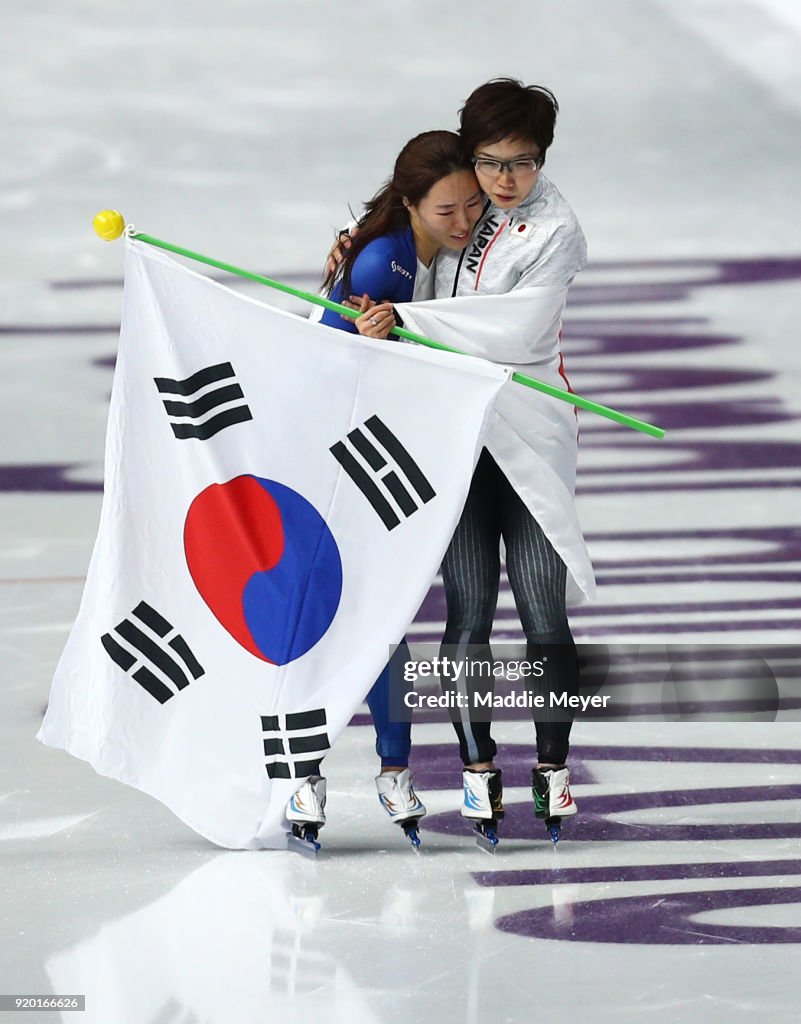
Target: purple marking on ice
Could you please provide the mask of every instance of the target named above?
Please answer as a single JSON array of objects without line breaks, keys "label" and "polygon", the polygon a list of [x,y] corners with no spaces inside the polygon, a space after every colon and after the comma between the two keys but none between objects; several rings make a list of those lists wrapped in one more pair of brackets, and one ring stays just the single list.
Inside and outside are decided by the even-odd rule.
[{"label": "purple marking on ice", "polygon": [[630,334],[650,332],[656,324],[662,329],[670,329],[680,332],[681,337],[686,328],[697,328],[707,326],[709,322],[708,318],[697,316],[663,315],[656,318],[652,317],[624,316],[596,317],[579,315],[570,317],[565,324],[564,336],[583,337],[596,333],[604,334],[609,332]]},{"label": "purple marking on ice", "polygon": [[[653,636],[672,637],[682,635],[698,637],[698,642],[708,642],[711,635],[723,634],[732,635],[737,639],[741,631],[764,633],[791,631],[798,632],[799,624],[791,620],[774,622],[770,620],[745,620],[734,623],[706,623],[694,622],[667,624],[661,622],[630,623],[595,625],[590,620],[575,625],[572,630],[575,640],[581,643],[620,642],[616,639],[621,633],[627,636],[645,636],[645,642],[653,642]],[[493,640],[517,642],[523,638],[521,629],[503,629],[502,624],[493,631]],[[436,644],[441,640],[441,632],[415,633],[415,642]]]},{"label": "purple marking on ice", "polygon": [[[774,620],[767,618],[739,620],[734,622],[714,622],[704,621],[674,622],[654,621],[642,623],[620,623],[613,626],[607,625],[592,625],[592,620],[584,621],[573,630],[576,641],[593,640],[607,641],[619,631],[623,631],[627,634],[642,634],[652,636],[656,634],[697,634],[702,637],[720,633],[737,634],[741,632],[798,631],[800,622],[792,619]],[[597,614],[603,614],[603,609],[599,607]],[[771,614],[769,607],[765,615]]]},{"label": "purple marking on ice", "polygon": [[[749,551],[740,554],[730,552],[720,555],[713,553],[706,555],[689,554],[684,556],[677,553],[667,557],[648,557],[645,553],[636,560],[639,567],[685,564],[713,564],[723,562],[727,564],[746,564],[754,562],[788,562],[801,560],[801,527],[794,525],[762,528],[734,527],[714,529],[704,528],[681,530],[659,530],[594,532],[587,535],[589,543],[622,541],[632,544],[651,541],[675,541],[678,548],[682,541],[708,540],[712,541],[739,540],[754,542],[765,546],[767,550]],[[624,559],[603,558],[598,560],[602,566],[618,568],[628,566],[632,563]]]},{"label": "purple marking on ice", "polygon": [[[666,269],[676,269],[675,280],[667,282],[628,283],[608,286],[592,284],[592,277],[580,278],[570,291],[570,305],[664,301],[669,302],[684,301],[701,288],[731,285],[758,284],[769,282],[794,280],[801,277],[801,257],[776,257],[752,259],[689,259],[642,261],[612,261],[592,262],[590,269],[634,270],[638,275],[648,268],[662,273]],[[704,277],[693,273],[682,279],[681,271],[706,268],[708,272]]]},{"label": "purple marking on ice", "polygon": [[[565,365],[568,378],[571,373],[569,340],[572,336],[579,337],[582,342],[582,356],[608,355],[612,357],[642,353],[648,354],[727,347],[737,344],[739,340],[736,336],[707,333],[687,334],[628,333],[624,331],[605,333],[601,330],[593,331],[586,329],[574,333],[567,320],[563,334],[566,343]],[[660,321],[654,320],[651,325],[659,325]],[[614,363],[610,363],[610,369],[614,371]]]},{"label": "purple marking on ice", "polygon": [[[625,841],[712,840],[768,838],[801,838],[801,823],[659,824],[638,823],[629,825],[603,817],[629,811],[677,806],[695,807],[704,805],[801,799],[801,785],[768,786],[759,786],[586,796],[580,797],[581,811],[577,820],[567,822],[564,827],[575,840]],[[775,749],[755,749],[588,746],[576,745],[570,750],[571,783],[579,785],[598,781],[591,762],[601,761],[661,763],[778,764],[801,765],[801,750]],[[418,788],[461,790],[461,768],[455,738],[453,745],[414,743],[412,750],[412,764]],[[496,763],[503,771],[505,788],[530,786],[530,772],[536,758],[532,727],[532,745],[500,745]],[[508,805],[503,824],[504,835],[513,838],[543,838],[543,824],[534,818],[532,807],[527,802]],[[427,816],[425,826],[433,832],[463,834],[469,826],[457,811]]]},{"label": "purple marking on ice", "polygon": [[[681,615],[695,615],[716,612],[757,612],[753,601],[714,602],[710,601],[619,605],[608,604],[576,607],[570,610],[570,617],[576,639],[585,636],[599,615],[615,615],[622,619],[633,616],[672,615],[670,621],[630,622],[621,621],[618,627],[638,633],[658,632],[663,633],[677,633],[684,632],[703,633],[712,629],[716,632],[733,632],[756,629],[778,630],[794,628],[799,624],[792,619],[775,619],[773,613],[780,609],[788,610],[801,609],[801,598],[789,597],[762,602],[759,610],[764,612],[764,618],[752,616],[734,621],[711,622],[707,619],[682,619]],[[440,585],[430,590],[418,611],[415,623],[446,621],[447,611],[444,591]],[[496,613],[494,621],[496,631],[502,631],[506,627],[516,633],[519,627],[519,619],[514,608]],[[432,629],[430,633],[414,634],[415,642],[438,643],[442,636],[441,629]],[[609,637],[610,625],[596,627],[600,632],[592,636]],[[698,565],[706,559],[676,559]],[[620,580],[630,584],[641,582],[638,577]]]},{"label": "purple marking on ice", "polygon": [[801,583],[801,571],[796,570],[748,571],[740,571],[732,573],[718,572],[705,572],[703,576],[693,577],[679,571],[657,573],[647,569],[640,571],[637,566],[632,566],[632,572],[618,574],[613,572],[596,571],[596,581],[601,586],[624,585],[687,583],[695,581],[706,583],[717,582],[729,584],[748,583]]},{"label": "purple marking on ice", "polygon": [[[643,793],[623,793],[601,796],[582,795],[576,798],[581,813],[574,819],[565,819],[562,835],[578,842],[687,842],[768,839],[801,839],[801,821],[775,822],[743,821],[741,814],[732,813],[739,820],[728,822],[678,821],[664,824],[652,821],[620,822],[616,817],[627,812],[674,807],[698,808],[723,804],[801,799],[801,785],[770,785],[721,789],[671,790]],[[525,802],[507,803],[502,828],[504,838],[545,839],[544,823],[534,817],[533,803]],[[462,833],[469,827],[459,810],[426,816],[426,830],[446,834]],[[421,792],[424,786],[415,767],[415,784]],[[573,765],[571,760],[571,786],[573,782]],[[530,778],[519,785],[530,785]]]},{"label": "purple marking on ice", "polygon": [[30,335],[37,336],[99,334],[119,334],[120,325],[76,324],[46,325],[22,325],[6,324],[0,326],[0,335]]},{"label": "purple marking on ice", "polygon": [[[54,290],[91,290],[107,288],[122,288],[124,283],[122,278],[109,278],[63,279],[48,282],[48,286]],[[310,286],[319,287],[320,277],[319,273],[304,271],[276,271],[269,274],[265,272],[255,272],[281,281],[307,282]],[[229,273],[215,273],[210,271],[203,274],[213,280],[223,282],[230,281],[233,275]],[[238,279],[245,285],[257,285],[264,287],[257,282],[247,281],[247,279]]]},{"label": "purple marking on ice", "polygon": [[[683,700],[671,700],[667,697],[656,699],[651,703],[627,703],[623,700],[620,704],[585,712],[577,711],[575,719],[590,719],[594,721],[630,720],[662,714],[667,721],[683,717],[690,720],[703,714],[705,721],[713,720],[708,716],[719,715],[721,722],[736,721],[775,721],[778,711],[794,711],[801,708],[801,698],[791,697],[778,699],[774,695],[766,694],[748,699],[715,701],[705,697],[688,697]],[[702,681],[694,680],[693,686]]]},{"label": "purple marking on ice", "polygon": [[572,747],[572,757],[580,759],[585,766],[587,762],[604,761],[624,761],[699,763],[769,764],[784,764],[801,765],[801,749],[779,749],[771,747],[735,748],[700,747],[630,746],[591,746],[582,744]]},{"label": "purple marking on ice", "polygon": [[[600,610],[602,614],[628,615],[639,614],[657,614],[667,612],[676,613],[753,611],[754,607],[754,600],[734,600],[719,602],[681,602],[669,603],[605,604]],[[801,608],[801,594],[799,597],[775,598],[762,604],[766,612],[777,609],[788,609]],[[583,606],[571,610],[571,619],[599,613],[597,608]],[[504,612],[495,617],[495,622],[502,622],[506,616]]]},{"label": "purple marking on ice", "polygon": [[488,887],[513,887],[546,884],[578,884],[612,882],[633,882],[659,880],[698,878],[768,877],[790,875],[801,875],[801,860],[770,860],[700,863],[695,860],[691,863],[601,866],[572,868],[529,869],[471,872],[473,879],[480,885]]},{"label": "purple marking on ice", "polygon": [[[774,399],[727,400],[710,398],[706,401],[678,402],[664,403],[640,393],[633,399],[629,399],[626,405],[626,413],[652,423],[656,423],[667,431],[696,430],[700,428],[748,427],[774,423],[787,423],[801,419],[798,415],[783,410],[782,406]],[[593,399],[605,405],[611,399],[601,389],[593,394]],[[660,464],[654,468],[658,472],[664,468]],[[801,445],[797,445],[797,450],[801,452]],[[684,469],[693,468],[685,464]]]},{"label": "purple marking on ice", "polygon": [[[691,290],[696,288],[726,284],[743,284],[790,280],[801,276],[801,257],[745,258],[732,259],[700,258],[695,257],[653,260],[593,260],[589,270],[632,270],[639,274],[648,268],[662,272],[665,268],[677,270],[676,281],[670,283],[673,288]],[[48,282],[49,287],[55,290],[80,290],[110,287],[123,287],[122,277],[104,278],[60,279]],[[263,274],[280,280],[291,279],[312,282],[319,281],[319,273],[302,270],[284,271],[274,270]],[[698,268],[708,268],[708,274],[704,278],[694,273],[683,280],[680,274],[682,270],[694,271]],[[571,295],[589,290],[580,277],[571,291]],[[640,285],[626,285],[630,295],[639,295]],[[230,279],[230,275],[209,272],[208,276],[222,280]],[[687,292],[683,291],[679,298],[687,298]],[[654,285],[644,285],[648,289]]]},{"label": "purple marking on ice", "polygon": [[103,481],[76,481],[67,479],[65,474],[84,468],[84,463],[65,464],[0,465],[0,493],[72,493],[103,492]]},{"label": "purple marking on ice", "polygon": [[[621,542],[648,551],[648,541],[676,541],[676,552],[668,557],[650,557],[643,553],[634,564],[631,560],[598,556],[596,562],[599,582],[637,583],[651,581],[657,583],[702,581],[701,577],[683,575],[680,569],[681,565],[705,566],[740,565],[801,561],[801,527],[766,527],[762,530],[743,528],[701,529],[689,531],[655,531],[604,533],[588,534],[587,539],[590,545],[600,542]],[[754,551],[679,555],[678,551],[683,540],[734,541],[756,541],[765,549]],[[793,581],[798,577],[795,570],[768,571],[764,576],[757,568],[735,573],[704,573],[703,580],[735,583],[742,580]],[[443,585],[437,581],[432,586],[423,600],[415,622],[445,621],[447,612]],[[670,566],[673,572],[649,575],[649,570]],[[634,571],[618,577],[607,570],[624,569]],[[439,643],[441,631],[431,630],[430,638]],[[421,635],[415,635],[415,641],[423,640]]]},{"label": "purple marking on ice", "polygon": [[[619,459],[619,463],[588,471],[594,474],[692,472],[707,471],[786,468],[795,469],[801,466],[801,443],[786,441],[749,442],[745,440],[727,441],[659,442],[659,461],[652,468],[639,462],[634,468],[626,460],[627,454],[634,450],[653,451],[653,442],[643,443],[637,438],[630,438],[623,448],[604,431],[602,441],[597,440],[595,434],[583,434],[582,446],[596,450],[608,450]],[[739,484],[744,488],[752,487],[755,481],[747,480]],[[668,454],[674,450],[679,457],[671,461]],[[736,480],[725,486],[737,486]]]},{"label": "purple marking on ice", "polygon": [[106,288],[115,288],[122,289],[124,283],[123,278],[119,277],[105,278],[69,279],[48,282],[48,287],[54,290],[90,290]]},{"label": "purple marking on ice", "polygon": [[368,713],[356,712],[351,717],[348,723],[348,727],[358,727],[371,726],[373,723],[372,715]]},{"label": "purple marking on ice", "polygon": [[[608,371],[621,381],[613,387],[614,392],[627,391],[638,391],[672,390],[685,391],[697,388],[707,388],[762,382],[773,379],[775,375],[765,371],[735,370],[711,368],[659,367],[638,367],[609,365]],[[598,401],[602,400],[603,390],[595,392]]]},{"label": "purple marking on ice", "polygon": [[661,270],[668,268],[679,270],[708,267],[712,272],[704,279],[692,274],[686,281],[686,285],[693,287],[724,284],[747,284],[791,280],[801,277],[801,256],[782,256],[778,257],[737,258],[714,258],[701,257],[643,260],[609,260],[593,262],[593,267],[600,269],[631,269],[638,272],[650,268]]},{"label": "purple marking on ice", "polygon": [[533,908],[500,918],[495,926],[503,932],[537,938],[602,943],[678,945],[759,944],[801,943],[801,927],[775,927],[713,924],[693,921],[694,917],[706,911],[785,904],[801,904],[801,886],[793,888],[757,888],[749,890],[712,890],[704,892],[663,893],[608,899],[599,899],[563,905]]},{"label": "purple marking on ice", "polygon": [[770,490],[778,491],[787,489],[796,490],[801,486],[801,480],[766,480],[741,482],[733,481],[724,481],[707,479],[693,482],[685,482],[665,481],[645,483],[620,483],[604,485],[585,484],[576,488],[576,493],[580,496],[639,493],[675,493],[715,491],[734,491],[741,495],[751,491]]}]

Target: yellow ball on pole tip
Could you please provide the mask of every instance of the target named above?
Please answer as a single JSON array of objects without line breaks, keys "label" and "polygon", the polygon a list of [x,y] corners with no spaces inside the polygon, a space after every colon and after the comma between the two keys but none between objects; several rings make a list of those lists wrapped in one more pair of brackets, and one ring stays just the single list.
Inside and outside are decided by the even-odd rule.
[{"label": "yellow ball on pole tip", "polygon": [[99,237],[107,241],[111,241],[120,237],[123,233],[125,229],[125,222],[123,216],[118,212],[114,210],[104,210],[97,213],[93,219],[93,226],[96,233]]}]

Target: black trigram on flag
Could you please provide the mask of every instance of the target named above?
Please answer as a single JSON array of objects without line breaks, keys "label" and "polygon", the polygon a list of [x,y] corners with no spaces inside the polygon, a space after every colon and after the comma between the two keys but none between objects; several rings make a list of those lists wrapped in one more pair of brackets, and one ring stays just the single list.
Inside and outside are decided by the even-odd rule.
[{"label": "black trigram on flag", "polygon": [[357,428],[349,432],[346,440],[338,442],[329,449],[345,471],[368,500],[389,531],[401,522],[399,513],[407,518],[435,496],[435,491],[409,452],[378,416],[374,415],[366,421],[363,428]]},{"label": "black trigram on flag", "polygon": [[157,700],[163,704],[176,693],[204,674],[204,670],[185,641],[168,621],[143,601],[133,611],[130,616],[101,637],[101,643],[112,660]]},{"label": "black trigram on flag", "polygon": [[187,401],[162,399],[175,438],[207,440],[231,425],[251,420],[253,415],[245,401],[243,391],[237,382],[233,368],[229,362],[208,366],[182,381],[158,377],[154,379],[159,392],[163,395],[180,395]]},{"label": "black trigram on flag", "polygon": [[310,711],[266,716],[261,716],[266,769],[270,778],[302,778],[318,774],[321,761],[330,747],[326,726],[326,709],[315,709]]}]

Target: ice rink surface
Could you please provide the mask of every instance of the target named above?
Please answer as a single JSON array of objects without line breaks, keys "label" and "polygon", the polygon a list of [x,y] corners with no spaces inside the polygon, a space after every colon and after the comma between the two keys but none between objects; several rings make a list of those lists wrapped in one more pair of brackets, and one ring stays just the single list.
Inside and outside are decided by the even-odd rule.
[{"label": "ice rink surface", "polygon": [[[86,993],[91,1024],[196,1024],[285,1020],[436,1021],[736,1022],[799,1020],[801,927],[801,746],[797,663],[801,568],[800,349],[801,15],[794,0],[512,0],[500,9],[472,3],[191,3],[7,2],[3,5],[0,305],[0,609],[2,613],[2,993]],[[565,364],[575,391],[666,427],[662,443],[582,414],[578,505],[598,577],[599,601],[570,615],[578,640],[652,645],[666,657],[674,643],[751,645],[777,669],[780,697],[776,721],[581,723],[574,728],[571,763],[579,811],[555,853],[533,818],[527,786],[533,739],[531,722],[498,721],[508,811],[502,846],[493,859],[476,849],[458,814],[461,774],[450,725],[433,715],[416,725],[412,768],[429,809],[422,856],[414,857],[375,801],[372,729],[360,714],[325,762],[330,794],[323,852],[315,863],[291,854],[221,851],[192,832],[160,804],[35,741],[55,665],[78,606],[100,508],[104,429],[120,308],[122,247],[99,243],[89,225],[97,209],[116,206],[141,230],[281,279],[314,288],[334,228],[382,182],[405,139],[427,128],[455,128],[457,109],[475,85],[500,74],[551,86],[563,107],[546,170],[577,211],[588,238],[592,263],[571,288],[564,333]],[[445,605],[437,582],[409,634],[415,640],[437,640]],[[496,621],[498,638],[521,636],[507,588]],[[30,1012],[2,1019],[55,1020],[59,1014]]]}]

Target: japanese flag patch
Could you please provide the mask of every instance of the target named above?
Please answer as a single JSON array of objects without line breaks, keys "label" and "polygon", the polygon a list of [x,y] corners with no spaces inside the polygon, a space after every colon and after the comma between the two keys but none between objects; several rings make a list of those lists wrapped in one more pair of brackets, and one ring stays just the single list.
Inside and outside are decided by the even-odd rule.
[{"label": "japanese flag patch", "polygon": [[512,223],[509,229],[511,234],[515,237],[523,239],[528,239],[535,230],[536,226],[533,222],[518,221]]}]

